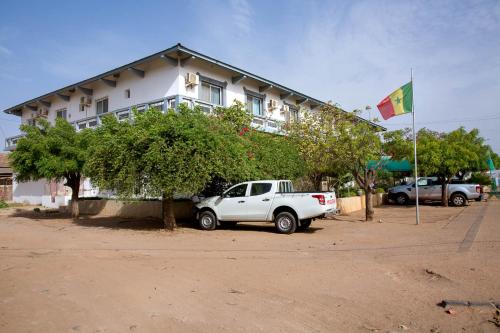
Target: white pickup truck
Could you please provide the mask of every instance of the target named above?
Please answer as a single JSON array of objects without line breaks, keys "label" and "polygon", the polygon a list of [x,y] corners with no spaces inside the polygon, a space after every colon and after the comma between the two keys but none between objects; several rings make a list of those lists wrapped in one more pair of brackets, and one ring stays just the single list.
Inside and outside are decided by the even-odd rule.
[{"label": "white pickup truck", "polygon": [[323,217],[327,213],[337,212],[335,192],[320,192],[316,193],[304,192],[294,192],[292,182],[288,180],[262,180],[240,183],[230,188],[220,196],[206,198],[196,205],[197,211],[196,216],[202,230],[213,230],[220,224],[235,224],[239,222],[253,222],[266,221],[275,223],[278,232],[288,234],[293,233],[297,228],[307,229],[315,218]]}]

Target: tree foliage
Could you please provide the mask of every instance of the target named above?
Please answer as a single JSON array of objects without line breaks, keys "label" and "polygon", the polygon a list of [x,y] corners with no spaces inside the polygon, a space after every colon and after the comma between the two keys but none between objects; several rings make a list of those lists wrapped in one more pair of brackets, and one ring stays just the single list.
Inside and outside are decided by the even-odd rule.
[{"label": "tree foliage", "polygon": [[57,118],[54,126],[42,118],[37,126],[21,125],[21,130],[27,134],[17,142],[16,148],[9,156],[12,167],[16,175],[16,179],[21,182],[32,181],[43,179],[59,181],[64,180],[66,186],[70,187],[72,191],[72,204],[71,208],[73,217],[78,217],[79,213],[78,206],[78,199],[80,183],[82,177],[88,149],[91,139],[90,130],[86,130],[79,132],[65,120],[61,118]]},{"label": "tree foliage", "polygon": [[357,183],[364,191],[366,195],[366,219],[370,221],[373,217],[372,195],[374,191],[373,187],[377,170],[368,167],[368,160],[379,160],[381,155],[381,141],[376,129],[372,124],[362,121],[356,117],[356,113],[348,113],[330,104],[322,106],[317,112],[305,113],[300,122],[292,124],[290,128],[290,136],[296,144],[301,155],[305,162],[307,174],[314,180],[319,190],[319,184],[324,176],[336,176],[343,175],[347,172],[352,174]]},{"label": "tree foliage", "polygon": [[140,196],[154,197],[163,196],[164,221],[167,228],[171,229],[175,227],[172,205],[174,194],[194,194],[210,188],[218,188],[214,183],[220,184],[231,183],[253,179],[273,178],[297,175],[301,171],[298,165],[298,154],[286,138],[250,130],[250,118],[240,102],[228,108],[218,108],[213,116],[207,116],[197,108],[191,109],[182,103],[177,110],[170,110],[165,113],[154,109],[142,113],[134,112],[134,119],[130,122],[120,122],[113,117],[106,117],[101,127],[95,129],[95,142],[90,151],[86,169],[94,182],[101,188],[112,189],[123,197]]},{"label": "tree foliage", "polygon": [[[447,186],[455,176],[462,177],[466,172],[487,170],[487,157],[496,155],[491,151],[491,147],[485,145],[484,139],[479,135],[479,131],[475,129],[468,131],[461,127],[448,133],[434,131],[424,128],[418,131],[417,136],[417,158],[419,175],[437,176],[442,184],[442,202],[444,206],[448,205],[447,194]],[[389,132],[384,135],[384,152],[393,153],[399,159],[407,159],[414,163],[411,132],[407,130]]]}]

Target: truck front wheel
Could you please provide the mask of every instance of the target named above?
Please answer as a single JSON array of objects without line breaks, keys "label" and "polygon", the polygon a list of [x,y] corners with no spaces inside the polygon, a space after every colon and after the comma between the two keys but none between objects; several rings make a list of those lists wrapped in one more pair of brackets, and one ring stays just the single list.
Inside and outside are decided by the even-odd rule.
[{"label": "truck front wheel", "polygon": [[294,233],[297,227],[297,222],[293,214],[292,214],[288,212],[281,212],[275,217],[275,221],[276,229],[277,229],[279,233],[288,234]]},{"label": "truck front wheel", "polygon": [[204,211],[199,214],[199,219],[198,219],[200,227],[203,230],[213,230],[216,228],[217,220],[216,216],[210,211],[206,210],[208,211]]},{"label": "truck front wheel", "polygon": [[409,200],[409,198],[406,194],[402,193],[397,195],[395,200],[397,204],[401,205],[405,205],[408,204]]}]

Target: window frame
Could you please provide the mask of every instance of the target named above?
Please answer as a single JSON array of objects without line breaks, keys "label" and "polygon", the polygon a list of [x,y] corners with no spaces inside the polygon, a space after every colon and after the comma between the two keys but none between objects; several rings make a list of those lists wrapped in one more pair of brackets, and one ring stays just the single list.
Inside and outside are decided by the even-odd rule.
[{"label": "window frame", "polygon": [[[67,108],[63,108],[59,109],[55,111],[56,113],[56,119],[58,118],[62,118],[66,120],[67,120]],[[65,116],[61,116],[58,114],[62,113]]]},{"label": "window frame", "polygon": [[[266,113],[266,94],[261,94],[243,87],[245,94],[245,105],[248,112],[257,117],[264,117]],[[253,101],[252,103],[252,107],[249,111],[249,104],[250,100],[257,99],[260,101],[260,109],[261,113],[259,114],[255,114],[253,108]]]},{"label": "window frame", "polygon": [[[95,103],[96,103],[95,105],[96,115],[103,115],[108,113],[109,111],[109,99],[107,96],[96,100]],[[106,101],[106,109],[108,109],[104,112],[100,112],[99,114],[99,106],[98,108],[99,103],[104,103],[102,102]]]},{"label": "window frame", "polygon": [[[267,182],[257,182],[251,184],[249,196],[251,197],[254,196],[264,195],[270,192],[271,192],[273,183]],[[256,194],[253,194],[253,190],[255,185],[267,185],[269,186],[267,190],[264,192]]]},{"label": "window frame", "polygon": [[[245,197],[247,196],[248,186],[250,184],[246,183],[243,183],[245,184],[240,184],[233,187],[229,189],[225,192],[223,194],[223,198],[234,198]],[[244,186],[245,188],[245,190],[243,196],[228,196],[227,194],[235,189]]]},{"label": "window frame", "polygon": [[[226,106],[225,99],[227,85],[227,81],[221,81],[204,76],[199,73],[197,73],[200,83],[198,87],[198,99],[206,103],[216,106]],[[220,104],[212,103],[212,87],[219,88],[220,90],[219,96],[220,100]],[[208,85],[209,93],[209,101],[204,100],[202,92],[204,84]]]}]

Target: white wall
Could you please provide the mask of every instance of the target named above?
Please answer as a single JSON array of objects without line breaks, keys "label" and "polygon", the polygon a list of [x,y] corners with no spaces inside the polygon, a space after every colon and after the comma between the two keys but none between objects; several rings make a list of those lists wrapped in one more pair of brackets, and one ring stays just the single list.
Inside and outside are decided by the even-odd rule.
[{"label": "white wall", "polygon": [[[275,88],[272,88],[261,93],[259,91],[259,86],[263,84],[253,79],[245,79],[236,84],[232,84],[232,76],[237,75],[230,71],[200,60],[192,60],[183,67],[180,67],[180,77],[179,94],[198,99],[199,95],[200,84],[186,89],[184,82],[184,78],[188,72],[195,73],[199,73],[204,76],[223,82],[227,82],[226,92],[226,106],[230,106],[235,99],[245,103],[246,99],[244,88],[262,94],[266,94],[266,99],[264,107],[266,116],[272,119],[283,121],[285,120],[284,114],[280,110],[284,102],[295,105],[295,100],[292,96],[281,101],[280,96],[282,92]],[[270,99],[278,100],[278,108],[274,109],[272,113],[268,112],[268,103]],[[310,109],[307,103],[301,108],[305,111],[309,111]]]},{"label": "white wall", "polygon": [[[67,102],[58,97],[53,97],[49,100],[51,105],[47,119],[52,122],[56,119],[56,110],[67,108],[67,120],[72,122],[91,117],[96,116],[96,101],[107,96],[109,112],[169,96],[180,95],[198,99],[199,84],[190,88],[185,86],[185,76],[188,72],[199,73],[204,76],[228,83],[225,92],[226,107],[231,105],[235,99],[245,103],[246,99],[244,88],[259,93],[259,86],[263,84],[253,79],[245,79],[236,84],[232,84],[232,78],[235,74],[228,70],[198,59],[190,61],[183,67],[173,65],[159,58],[141,66],[141,70],[145,70],[145,78],[140,78],[131,71],[125,71],[121,73],[119,78],[109,78],[117,81],[116,87],[111,87],[100,80],[85,87],[93,89],[92,104],[83,111],[79,111],[80,99],[84,94],[78,90],[71,94],[70,101]],[[281,112],[281,106],[286,102],[294,105],[297,97],[290,97],[284,100],[280,99],[280,91],[274,87],[262,93],[266,95],[264,108],[266,111],[264,115],[272,119],[285,121],[284,113]],[[278,101],[278,107],[271,112],[267,112],[269,99],[274,99]],[[32,111],[24,109],[22,115],[23,122],[31,117]],[[125,89],[130,89],[131,97],[125,98]],[[306,111],[310,110],[308,102],[300,108]]]},{"label": "white wall", "polygon": [[45,193],[45,186],[46,182],[42,180],[34,182],[17,183],[14,179],[13,184],[13,202],[18,203],[22,203],[36,205],[40,205],[42,202],[42,197]]},{"label": "white wall", "polygon": [[[52,122],[56,119],[56,111],[65,108],[67,109],[67,120],[71,122],[94,116],[96,115],[96,101],[104,97],[108,97],[108,107],[110,111],[128,107],[173,95],[178,94],[178,67],[173,66],[162,59],[156,59],[149,63],[142,66],[141,69],[145,71],[145,77],[141,78],[131,71],[123,71],[118,79],[113,78],[109,78],[117,81],[116,87],[111,87],[102,81],[98,81],[86,86],[87,87],[93,89],[92,102],[91,106],[85,108],[85,111],[79,111],[80,99],[84,94],[78,90],[71,94],[68,103],[57,96],[50,99],[51,105],[47,119]],[[24,109],[22,115],[23,120],[31,118],[32,111]],[[130,88],[131,94],[130,98],[125,98],[125,90]]]}]

